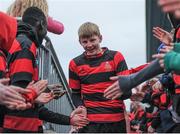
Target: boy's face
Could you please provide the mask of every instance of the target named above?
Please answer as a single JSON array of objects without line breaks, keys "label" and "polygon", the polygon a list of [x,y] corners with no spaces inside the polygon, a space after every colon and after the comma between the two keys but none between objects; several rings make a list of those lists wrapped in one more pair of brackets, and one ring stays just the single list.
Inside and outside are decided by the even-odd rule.
[{"label": "boy's face", "polygon": [[41,41],[41,44],[43,40],[47,33],[47,23],[42,21],[41,21],[39,22],[38,23],[38,24],[37,28],[38,26],[37,31],[38,35],[40,43]]},{"label": "boy's face", "polygon": [[96,55],[101,50],[100,45],[100,44],[102,40],[102,36],[92,35],[94,36],[92,36],[88,38],[80,38],[79,41],[82,46],[86,52],[88,56],[89,55]]}]

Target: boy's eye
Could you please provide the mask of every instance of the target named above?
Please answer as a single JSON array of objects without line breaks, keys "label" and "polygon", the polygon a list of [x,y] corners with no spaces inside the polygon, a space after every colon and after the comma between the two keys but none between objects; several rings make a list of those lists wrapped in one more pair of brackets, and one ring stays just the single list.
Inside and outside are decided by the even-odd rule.
[{"label": "boy's eye", "polygon": [[86,41],[82,41],[83,44],[86,44],[88,42]]},{"label": "boy's eye", "polygon": [[97,39],[91,39],[90,42],[93,42]]}]

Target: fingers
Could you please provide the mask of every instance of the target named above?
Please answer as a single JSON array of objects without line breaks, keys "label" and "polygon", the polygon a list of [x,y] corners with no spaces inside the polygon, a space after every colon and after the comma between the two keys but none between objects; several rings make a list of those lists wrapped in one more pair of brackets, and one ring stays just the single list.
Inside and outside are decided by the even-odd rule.
[{"label": "fingers", "polygon": [[153,34],[154,37],[161,41],[161,37],[155,34]]},{"label": "fingers", "polygon": [[72,119],[72,125],[81,127],[85,126],[89,123],[89,119],[80,114],[77,114],[73,116]]},{"label": "fingers", "polygon": [[[158,3],[162,8],[164,12],[174,12],[174,11],[179,9],[180,5],[180,4],[179,0],[159,0]],[[176,15],[177,18],[179,18],[180,16],[178,16]]]},{"label": "fingers", "polygon": [[4,102],[4,103],[7,108],[12,110],[16,110],[14,109],[19,110],[24,110],[29,108],[33,106],[29,103],[28,104],[24,103],[18,103],[7,101]]},{"label": "fingers", "polygon": [[110,80],[114,81],[118,80],[119,76],[112,76],[114,77],[110,77]]},{"label": "fingers", "polygon": [[105,97],[112,93],[113,91],[114,93],[114,89],[115,90],[117,85],[116,84],[115,82],[114,84],[113,84],[107,88],[104,92],[104,97]]},{"label": "fingers", "polygon": [[52,85],[48,85],[48,88],[52,90],[56,89],[57,88],[62,88],[62,85],[60,84],[50,84]]},{"label": "fingers", "polygon": [[4,90],[6,90],[4,94],[5,95],[5,99],[6,99],[10,98],[14,100],[19,101],[25,102],[25,99],[20,95],[22,94],[20,94],[15,90],[13,89],[15,88],[10,87],[6,87],[6,89]]},{"label": "fingers", "polygon": [[164,34],[165,33],[161,31],[160,28],[156,27],[154,27],[153,30],[154,35],[158,36],[156,37],[161,37],[163,33]]},{"label": "fingers", "polygon": [[166,53],[170,52],[173,48],[173,46],[165,46],[161,49],[160,50],[161,53]]},{"label": "fingers", "polygon": [[33,86],[32,85],[36,82],[34,80],[30,82],[27,87]]},{"label": "fingers", "polygon": [[164,5],[173,4],[177,4],[179,0],[159,0],[158,3],[159,5],[163,6]]},{"label": "fingers", "polygon": [[41,80],[35,83],[36,84],[31,85],[31,88],[35,90],[38,95],[44,91],[46,89],[48,82],[47,80]]},{"label": "fingers", "polygon": [[164,68],[164,60],[160,60],[159,63],[162,68]]},{"label": "fingers", "polygon": [[49,102],[53,99],[54,99],[55,96],[51,93],[42,93],[36,98],[35,102],[36,100],[36,104],[37,103],[45,104]]},{"label": "fingers", "polygon": [[159,27],[156,27],[156,28],[159,33],[166,33],[168,32]]},{"label": "fingers", "polygon": [[104,91],[104,97],[109,98],[107,99],[112,99],[113,97],[117,97],[118,96],[119,98],[122,94],[122,92],[120,90],[119,84],[120,83],[116,82],[113,84]]},{"label": "fingers", "polygon": [[112,100],[118,99],[121,95],[121,93],[117,93],[116,95],[112,97]]},{"label": "fingers", "polygon": [[9,78],[2,78],[1,80],[0,78],[0,83],[4,85],[8,85],[10,80]]},{"label": "fingers", "polygon": [[21,98],[21,100],[11,96],[6,95],[6,98],[3,99],[6,101],[16,103],[25,103],[25,99],[23,98]]},{"label": "fingers", "polygon": [[107,99],[113,99],[111,100],[119,98],[119,97],[123,94],[117,91],[115,92],[114,92],[106,96]]},{"label": "fingers", "polygon": [[20,87],[14,86],[10,85],[12,86],[8,86],[12,89],[12,93],[13,91],[17,93],[24,94],[31,93],[31,90],[22,88]]},{"label": "fingers", "polygon": [[[179,9],[175,11],[174,14],[176,18],[180,18],[180,8],[178,8]],[[179,6],[180,7],[180,3]]]},{"label": "fingers", "polygon": [[154,54],[152,57],[152,58],[156,58],[160,59],[164,58],[165,54],[160,54],[162,53],[158,54]]}]

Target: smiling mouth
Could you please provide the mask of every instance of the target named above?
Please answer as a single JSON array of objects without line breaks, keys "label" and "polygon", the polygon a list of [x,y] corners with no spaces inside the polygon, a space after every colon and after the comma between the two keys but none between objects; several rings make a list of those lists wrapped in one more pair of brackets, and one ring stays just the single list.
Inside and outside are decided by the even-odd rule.
[{"label": "smiling mouth", "polygon": [[86,48],[87,51],[91,52],[95,50],[97,48],[93,47],[90,47],[92,48]]}]

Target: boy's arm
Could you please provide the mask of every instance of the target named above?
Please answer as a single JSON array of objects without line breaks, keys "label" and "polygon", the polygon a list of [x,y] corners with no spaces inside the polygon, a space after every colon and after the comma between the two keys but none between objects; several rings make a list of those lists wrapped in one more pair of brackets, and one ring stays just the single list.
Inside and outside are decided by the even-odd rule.
[{"label": "boy's arm", "polygon": [[66,125],[70,125],[70,117],[68,116],[57,113],[54,112],[49,110],[45,107],[43,105],[39,107],[38,111],[39,115],[39,119],[41,119],[41,120],[57,124]]},{"label": "boy's arm", "polygon": [[83,105],[83,102],[81,98],[81,92],[80,85],[80,81],[79,77],[76,72],[76,65],[74,61],[72,60],[69,65],[69,87],[71,88],[72,94],[72,100],[75,106],[77,107]]},{"label": "boy's arm", "polygon": [[0,78],[4,78],[5,77],[6,67],[6,59],[4,54],[3,51],[0,50],[0,63],[1,61],[0,68]]},{"label": "boy's arm", "polygon": [[[24,88],[26,88],[31,81],[33,80],[33,76],[35,64],[35,58],[33,54],[30,50],[26,49],[22,49],[22,50],[16,52],[11,55],[9,63],[10,77],[10,84],[13,85]],[[28,93],[29,94],[24,94],[24,96],[27,102],[31,102],[32,103],[37,96],[37,95],[32,88],[32,92]]]},{"label": "boy's arm", "polygon": [[10,58],[9,64],[10,76],[10,84],[13,85],[14,85],[25,88],[33,79],[34,68],[34,64],[35,60],[33,53],[27,49],[23,49],[23,50],[18,51],[12,54]]}]

